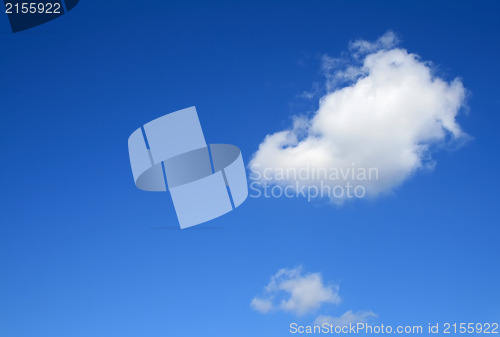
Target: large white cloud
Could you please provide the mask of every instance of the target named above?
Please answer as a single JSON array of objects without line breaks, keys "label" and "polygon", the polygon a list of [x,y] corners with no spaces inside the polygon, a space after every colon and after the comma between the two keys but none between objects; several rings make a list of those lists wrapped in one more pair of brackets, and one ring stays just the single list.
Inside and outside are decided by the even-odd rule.
[{"label": "large white cloud", "polygon": [[[421,60],[417,55],[395,46],[397,42],[394,34],[390,31],[373,43],[361,40],[352,42],[349,49],[350,60],[325,57],[323,66],[327,77],[327,93],[319,101],[319,109],[310,117],[295,118],[294,125],[289,129],[267,135],[252,158],[250,164],[252,180],[283,186],[314,186],[321,188],[325,185],[362,185],[366,196],[374,196],[391,191],[419,169],[433,167],[435,163],[430,155],[441,145],[463,141],[467,137],[455,119],[464,105],[465,90],[461,80],[457,78],[449,82],[434,75],[429,63]],[[306,170],[311,173],[298,177],[299,170]],[[372,175],[366,175],[371,168]],[[345,192],[340,199],[346,199]]]}]

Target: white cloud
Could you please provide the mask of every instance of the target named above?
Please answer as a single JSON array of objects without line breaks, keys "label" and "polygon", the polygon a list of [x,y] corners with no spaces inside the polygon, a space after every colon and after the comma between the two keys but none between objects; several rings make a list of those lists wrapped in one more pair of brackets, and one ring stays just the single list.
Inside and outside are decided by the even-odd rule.
[{"label": "white cloud", "polygon": [[323,316],[318,316],[314,322],[314,325],[321,325],[325,323],[334,325],[335,326],[345,326],[350,324],[354,324],[358,323],[367,322],[369,319],[377,317],[377,315],[371,311],[362,311],[354,312],[350,310],[338,317],[334,316],[329,316],[321,315]]},{"label": "white cloud", "polygon": [[[250,164],[252,180],[283,186],[315,186],[321,189],[322,183],[331,186],[351,184],[363,186],[366,196],[375,196],[392,191],[418,170],[433,167],[435,163],[430,155],[443,144],[459,143],[467,137],[455,119],[464,104],[465,90],[460,78],[448,82],[434,75],[428,63],[404,49],[394,47],[398,41],[391,31],[374,42],[360,40],[351,42],[349,49],[351,57],[348,61],[325,57],[323,66],[327,79],[327,93],[319,101],[319,107],[313,116],[297,118],[291,128],[267,135],[252,158]],[[304,180],[290,174],[291,170],[305,170],[348,170],[373,169],[378,173],[370,179],[349,175],[335,179],[309,176]]]},{"label": "white cloud", "polygon": [[349,44],[349,48],[351,52],[356,53],[360,55],[373,52],[384,49],[390,49],[396,46],[400,42],[396,35],[392,31],[388,31],[378,39],[374,42],[371,42],[364,40],[359,39],[354,41]]},{"label": "white cloud", "polygon": [[[325,284],[320,273],[304,273],[301,266],[291,269],[282,269],[272,276],[270,282],[264,289],[264,294],[253,298],[250,304],[251,308],[263,314],[269,313],[273,311],[282,311],[294,314],[298,316],[316,312],[324,304],[328,304],[338,305],[341,301],[339,294],[339,286],[334,284]],[[332,324],[335,326],[342,326],[361,322],[365,322],[378,316],[373,311],[360,311],[354,312],[350,310],[340,316],[318,315],[313,324],[313,325]]]},{"label": "white cloud", "polygon": [[281,269],[272,277],[270,283],[265,287],[263,296],[254,298],[251,302],[251,308],[262,313],[267,313],[274,309],[292,313],[300,316],[314,311],[320,308],[322,304],[327,303],[338,304],[341,300],[338,294],[339,287],[336,285],[328,285],[324,284],[320,273],[303,273],[301,266],[293,269]]},{"label": "white cloud", "polygon": [[255,310],[261,313],[266,313],[270,312],[273,308],[273,304],[271,300],[258,298],[257,297],[251,300],[251,307]]}]

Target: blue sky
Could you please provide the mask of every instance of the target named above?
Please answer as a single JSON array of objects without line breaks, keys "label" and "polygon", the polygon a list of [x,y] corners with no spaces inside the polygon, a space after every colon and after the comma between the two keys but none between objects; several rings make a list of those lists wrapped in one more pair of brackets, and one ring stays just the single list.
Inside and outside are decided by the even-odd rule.
[{"label": "blue sky", "polygon": [[[419,324],[453,322],[491,322],[500,320],[499,217],[497,212],[500,164],[497,158],[499,142],[498,58],[499,4],[494,2],[410,2],[372,1],[208,2],[104,2],[82,0],[75,9],[58,19],[28,31],[12,34],[6,16],[0,16],[1,127],[0,328],[1,337],[159,336],[287,336],[290,322],[312,323],[318,314],[338,316],[349,310],[370,310],[378,315],[374,322],[389,324]],[[291,116],[318,109],[318,101],[303,99],[301,94],[324,80],[321,57],[326,54],[336,57],[345,53],[349,42],[358,39],[373,41],[391,29],[401,40],[401,46],[431,62],[437,74],[449,82],[458,76],[467,90],[467,108],[456,120],[471,139],[458,150],[445,149],[432,154],[437,166],[431,171],[418,171],[390,195],[348,203],[340,207],[319,201],[310,203],[302,199],[248,199],[242,206],[222,217],[188,230],[180,230],[169,194],[145,193],[134,186],[128,158],[127,138],[137,127],[169,112],[195,105],[208,143],[231,143],[240,147],[246,164],[265,136],[291,126]],[[328,304],[304,316],[278,311],[262,315],[249,306],[279,269],[299,266],[309,273],[320,273],[325,283],[339,285],[340,304]]]}]

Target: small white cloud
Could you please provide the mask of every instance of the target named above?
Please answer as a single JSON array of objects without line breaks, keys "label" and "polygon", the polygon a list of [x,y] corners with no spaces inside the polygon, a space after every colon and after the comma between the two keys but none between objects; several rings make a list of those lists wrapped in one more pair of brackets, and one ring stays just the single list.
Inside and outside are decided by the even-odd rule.
[{"label": "small white cloud", "polygon": [[350,324],[354,324],[358,323],[367,322],[369,319],[377,317],[377,315],[371,311],[363,311],[353,312],[351,309],[342,315],[337,317],[338,316],[329,316],[323,315],[316,318],[314,325],[321,325],[325,323],[334,325],[335,326],[345,326]]},{"label": "small white cloud", "polygon": [[261,313],[266,313],[270,312],[273,308],[273,304],[271,300],[258,298],[257,297],[251,300],[251,307],[255,310]]},{"label": "small white cloud", "polygon": [[[300,316],[317,311],[324,304],[338,305],[341,301],[339,294],[339,286],[334,284],[325,284],[320,273],[306,273],[302,271],[302,267],[298,267],[291,269],[282,269],[272,276],[268,285],[264,288],[263,295],[253,298],[250,304],[251,308],[263,314],[273,311],[281,311],[290,313]],[[350,310],[339,316],[319,315],[315,320],[313,325],[331,324],[335,326],[342,326],[361,322],[365,322],[378,316],[373,311],[360,311],[354,312]]]},{"label": "small white cloud", "polygon": [[[365,192],[363,196],[377,196],[392,191],[417,171],[434,167],[433,152],[442,145],[451,143],[460,144],[466,137],[456,119],[459,112],[464,106],[465,90],[461,80],[457,78],[449,82],[434,75],[428,63],[404,49],[395,47],[398,41],[393,33],[389,32],[374,42],[359,40],[350,43],[350,61],[325,57],[322,63],[327,78],[326,85],[327,93],[319,101],[319,108],[313,116],[301,119],[290,128],[267,135],[250,161],[251,177],[254,181],[274,185],[293,187],[294,191],[303,186],[313,186],[321,190],[325,184],[330,187],[352,185],[361,185]],[[306,178],[297,179],[296,173],[305,170],[320,172],[331,172],[332,168],[345,174],[335,174],[334,179],[309,174]],[[378,174],[368,177],[365,173],[371,169]],[[348,197],[344,194],[338,198],[344,200]],[[363,169],[364,175],[358,175]]]},{"label": "small white cloud", "polygon": [[379,50],[386,49],[390,49],[395,47],[400,41],[393,31],[388,31],[374,42],[370,42],[365,40],[360,39],[353,41],[349,43],[349,49],[350,51],[359,55],[371,53]]},{"label": "small white cloud", "polygon": [[250,304],[253,309],[262,313],[267,313],[274,309],[292,313],[300,316],[314,311],[320,308],[322,304],[327,303],[338,304],[341,300],[338,294],[339,287],[336,285],[328,285],[324,284],[320,273],[303,273],[301,266],[293,269],[281,269],[272,277],[270,283],[265,287],[263,296],[254,298]]}]

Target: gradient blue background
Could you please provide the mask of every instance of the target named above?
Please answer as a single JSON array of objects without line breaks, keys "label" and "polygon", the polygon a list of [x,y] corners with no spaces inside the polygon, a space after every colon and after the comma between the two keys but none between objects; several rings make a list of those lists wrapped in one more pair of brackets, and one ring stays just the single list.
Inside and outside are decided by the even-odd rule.
[{"label": "gradient blue background", "polygon": [[[348,310],[374,310],[383,324],[500,321],[499,165],[499,61],[500,2],[372,1],[255,1],[249,2],[83,1],[65,16],[28,31],[11,34],[6,15],[0,15],[0,184],[0,337],[199,336],[287,336],[293,316],[277,313],[264,316],[251,310],[249,304],[279,268],[303,265],[306,271],[322,272],[325,280],[340,284],[341,306],[325,308],[321,313],[339,315]],[[447,80],[460,76],[469,92],[469,112],[460,116],[459,122],[473,138],[462,150],[435,154],[438,164],[434,172],[416,174],[392,196],[347,204],[341,208],[301,199],[248,199],[240,208],[220,218],[189,230],[180,231],[169,194],[141,192],[134,187],[127,151],[127,138],[134,129],[159,116],[195,104],[208,142],[238,144],[247,162],[265,135],[289,126],[292,114],[314,110],[318,102],[301,99],[300,94],[322,80],[320,56],[326,53],[337,57],[354,38],[375,39],[390,29],[400,36],[403,47],[433,62]],[[307,316],[297,321],[311,323],[315,316]]]}]

